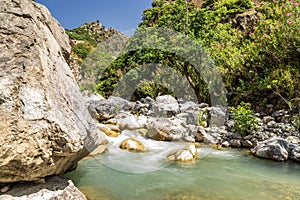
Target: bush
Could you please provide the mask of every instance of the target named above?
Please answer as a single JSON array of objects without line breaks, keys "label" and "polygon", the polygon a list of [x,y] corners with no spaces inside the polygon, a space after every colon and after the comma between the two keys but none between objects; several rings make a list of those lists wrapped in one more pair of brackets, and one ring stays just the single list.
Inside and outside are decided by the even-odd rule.
[{"label": "bush", "polygon": [[232,109],[234,121],[234,127],[235,131],[239,132],[243,135],[247,135],[249,134],[256,128],[257,124],[256,117],[255,118],[254,113],[251,109],[250,111],[250,104],[242,102],[242,103],[235,108]]},{"label": "bush", "polygon": [[73,52],[78,56],[83,59],[87,57],[91,50],[91,49],[90,45],[84,42],[80,43],[79,43],[75,45],[72,49]]}]

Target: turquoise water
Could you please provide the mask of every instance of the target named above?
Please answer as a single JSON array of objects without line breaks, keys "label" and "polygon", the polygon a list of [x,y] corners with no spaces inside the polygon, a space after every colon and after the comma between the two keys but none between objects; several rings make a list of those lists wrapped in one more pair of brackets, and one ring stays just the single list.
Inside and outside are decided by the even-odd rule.
[{"label": "turquoise water", "polygon": [[[293,162],[285,162],[283,163],[260,159],[250,156],[246,151],[232,150],[225,150],[223,151],[213,150],[207,147],[197,149],[201,157],[193,163],[180,164],[176,163],[166,164],[166,160],[161,160],[156,157],[158,161],[145,162],[145,159],[141,159],[137,162],[137,156],[144,157],[148,154],[139,154],[122,151],[117,152],[113,150],[99,157],[86,159],[80,162],[77,170],[65,175],[72,179],[77,187],[86,194],[89,199],[114,200],[199,200],[207,199],[218,200],[233,200],[248,199],[275,200],[279,199],[296,200],[300,199],[300,164]],[[138,170],[137,173],[128,173],[126,169],[151,165],[151,162],[160,169],[144,173]],[[114,157],[118,160],[114,163]],[[120,152],[124,154],[118,156]]]}]

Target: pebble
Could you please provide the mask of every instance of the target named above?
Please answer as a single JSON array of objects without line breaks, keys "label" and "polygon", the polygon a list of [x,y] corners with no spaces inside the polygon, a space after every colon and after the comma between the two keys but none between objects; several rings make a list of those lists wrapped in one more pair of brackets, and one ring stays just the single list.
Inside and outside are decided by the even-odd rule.
[{"label": "pebble", "polygon": [[10,188],[8,186],[6,186],[2,188],[1,189],[0,191],[2,194],[8,192]]}]

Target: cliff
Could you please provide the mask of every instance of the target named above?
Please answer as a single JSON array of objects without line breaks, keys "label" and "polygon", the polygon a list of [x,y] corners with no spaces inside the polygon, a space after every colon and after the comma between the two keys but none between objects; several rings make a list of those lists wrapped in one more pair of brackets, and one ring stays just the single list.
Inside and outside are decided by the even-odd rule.
[{"label": "cliff", "polygon": [[85,156],[101,142],[101,134],[96,128],[94,123],[87,110],[82,96],[71,70],[67,63],[71,49],[69,39],[61,25],[54,19],[45,7],[30,0],[1,0],[0,5],[0,109],[0,182],[5,183],[21,181],[34,181],[50,175],[59,175],[74,168],[79,160]]}]

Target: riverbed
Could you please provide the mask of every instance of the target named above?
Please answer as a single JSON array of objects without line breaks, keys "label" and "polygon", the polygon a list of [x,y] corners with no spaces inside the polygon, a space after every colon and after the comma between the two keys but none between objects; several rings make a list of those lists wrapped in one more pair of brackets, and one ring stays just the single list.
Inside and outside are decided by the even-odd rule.
[{"label": "riverbed", "polygon": [[177,149],[185,145],[181,143],[169,143],[144,140],[145,144],[151,147],[148,153],[134,153],[121,150],[117,148],[118,142],[127,137],[125,133],[124,138],[118,138],[111,142],[110,152],[94,157],[90,157],[80,161],[77,170],[66,175],[66,177],[71,178],[79,189],[91,200],[200,200],[208,199],[211,200],[229,200],[252,199],[266,200],[281,199],[296,200],[300,199],[300,164],[293,162],[276,162],[268,160],[256,158],[250,155],[248,151],[235,149],[216,150],[206,146],[198,148],[199,157],[195,162],[189,163],[180,163],[168,162],[164,156],[169,152],[164,149],[172,150],[172,148]]}]

